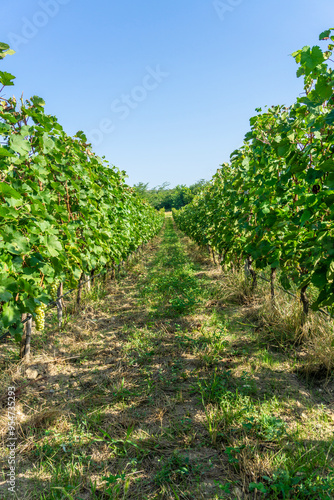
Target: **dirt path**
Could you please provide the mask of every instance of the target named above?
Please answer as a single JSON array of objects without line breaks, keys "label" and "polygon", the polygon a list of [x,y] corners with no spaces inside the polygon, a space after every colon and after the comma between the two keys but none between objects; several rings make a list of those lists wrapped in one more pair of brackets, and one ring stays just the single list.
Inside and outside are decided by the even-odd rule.
[{"label": "dirt path", "polygon": [[[331,393],[316,386],[311,388],[294,374],[292,357],[270,349],[254,332],[254,328],[246,321],[241,307],[224,302],[220,272],[195,245],[175,232],[171,219],[166,219],[166,228],[161,236],[149,244],[139,258],[129,265],[127,272],[91,293],[79,315],[72,316],[61,335],[52,329],[55,320],[51,317],[47,333],[34,338],[34,357],[29,367],[13,363],[14,351],[11,346],[1,346],[3,368],[2,389],[14,384],[17,389],[16,413],[18,428],[16,499],[183,499],[264,498],[261,489],[268,498],[297,498],[332,498],[329,466],[333,464],[333,443],[334,417]],[[8,466],[5,458],[3,478],[0,482],[0,498],[16,498],[7,492],[6,477]],[[2,391],[1,425],[6,428],[6,392]]]}]

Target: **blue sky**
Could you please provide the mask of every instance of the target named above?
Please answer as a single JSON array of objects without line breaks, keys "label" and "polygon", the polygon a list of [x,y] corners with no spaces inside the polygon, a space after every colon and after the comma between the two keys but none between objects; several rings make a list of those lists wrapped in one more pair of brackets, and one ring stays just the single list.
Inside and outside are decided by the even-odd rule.
[{"label": "blue sky", "polygon": [[95,152],[128,174],[128,183],[149,182],[151,187],[167,182],[188,185],[200,179],[210,179],[222,162],[228,161],[230,153],[241,145],[256,107],[277,104],[291,104],[302,91],[302,80],[296,78],[296,64],[289,54],[305,45],[317,45],[319,33],[334,25],[334,0],[155,0],[28,0],[2,0],[2,34],[0,41],[10,43],[18,52],[1,63],[1,69],[16,74],[16,85],[10,89],[18,98],[23,91],[25,98],[38,94],[46,100],[46,112],[56,116],[69,135],[81,129],[88,135]]}]

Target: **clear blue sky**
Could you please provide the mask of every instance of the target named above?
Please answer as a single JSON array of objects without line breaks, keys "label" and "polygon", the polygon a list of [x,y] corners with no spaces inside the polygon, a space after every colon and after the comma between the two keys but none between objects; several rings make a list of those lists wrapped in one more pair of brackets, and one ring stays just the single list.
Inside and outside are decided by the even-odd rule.
[{"label": "clear blue sky", "polygon": [[150,0],[1,0],[1,11],[3,22],[0,40],[11,44],[18,52],[1,63],[1,69],[13,73],[17,78],[13,92],[18,98],[23,91],[25,96],[38,95],[46,99],[46,112],[56,115],[69,135],[81,129],[90,137],[95,152],[129,174],[128,183],[149,182],[152,187],[167,181],[173,186],[177,184],[190,184],[202,178],[209,180],[221,163],[228,160],[231,152],[241,145],[256,107],[277,104],[291,104],[302,89],[302,81],[296,78],[296,64],[289,54],[305,45],[317,45],[319,33],[334,25],[334,0]]}]

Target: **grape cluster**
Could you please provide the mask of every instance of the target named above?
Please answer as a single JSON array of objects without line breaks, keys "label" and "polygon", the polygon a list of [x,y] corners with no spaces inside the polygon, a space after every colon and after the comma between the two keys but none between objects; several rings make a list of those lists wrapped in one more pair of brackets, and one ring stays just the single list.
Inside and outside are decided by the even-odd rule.
[{"label": "grape cluster", "polygon": [[55,280],[51,286],[51,296],[53,300],[56,300],[57,296],[57,292],[60,282],[60,280],[58,279],[56,280]]},{"label": "grape cluster", "polygon": [[45,318],[45,314],[46,304],[42,303],[36,308],[35,312],[36,316],[35,319],[36,325],[36,329],[41,332],[44,330]]}]

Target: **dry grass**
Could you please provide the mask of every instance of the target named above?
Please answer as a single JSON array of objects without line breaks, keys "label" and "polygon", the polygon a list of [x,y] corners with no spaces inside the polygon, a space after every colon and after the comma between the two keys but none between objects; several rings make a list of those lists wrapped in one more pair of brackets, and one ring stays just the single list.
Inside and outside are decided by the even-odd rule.
[{"label": "dry grass", "polygon": [[333,324],[318,315],[312,314],[309,320],[304,327],[306,333],[304,343],[306,353],[305,368],[306,373],[316,373],[320,371],[325,371],[327,379],[330,375],[334,368],[334,329]]},{"label": "dry grass", "polygon": [[322,376],[325,372],[328,377],[334,368],[334,322],[319,312],[309,312],[306,322],[302,326],[303,311],[300,299],[289,296],[281,289],[276,290],[274,304],[271,297],[269,284],[260,280],[256,289],[252,291],[250,279],[245,279],[244,272],[233,272],[222,273],[221,293],[224,301],[228,301],[244,306],[246,319],[256,325],[256,331],[272,345],[284,349],[291,347],[302,346],[301,351],[303,359],[302,368],[305,373],[318,373]]}]

